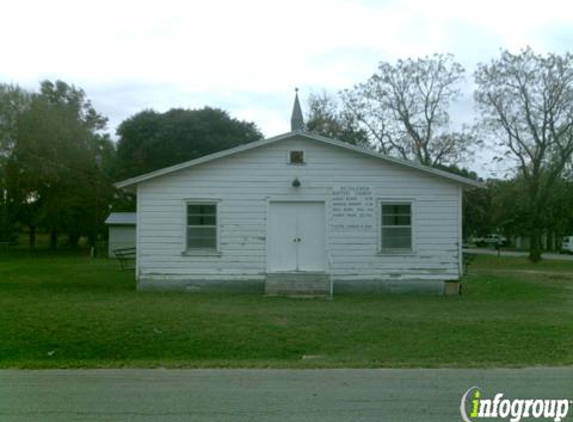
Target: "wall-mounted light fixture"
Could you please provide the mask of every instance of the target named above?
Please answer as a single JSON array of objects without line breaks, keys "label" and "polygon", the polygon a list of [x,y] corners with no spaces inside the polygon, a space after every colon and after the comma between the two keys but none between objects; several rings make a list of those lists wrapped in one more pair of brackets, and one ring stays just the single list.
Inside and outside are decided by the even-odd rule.
[{"label": "wall-mounted light fixture", "polygon": [[301,186],[301,183],[298,178],[295,178],[292,182],[292,187],[295,187],[296,188]]}]

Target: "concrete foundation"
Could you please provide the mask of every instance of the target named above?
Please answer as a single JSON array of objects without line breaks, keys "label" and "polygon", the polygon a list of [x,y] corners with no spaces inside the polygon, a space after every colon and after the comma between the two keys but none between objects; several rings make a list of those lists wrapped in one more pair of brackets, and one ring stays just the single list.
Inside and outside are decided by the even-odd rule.
[{"label": "concrete foundation", "polygon": [[322,272],[286,272],[284,273],[278,273],[268,274],[265,284],[265,294],[271,296],[300,296],[323,297],[330,297],[330,275]]},{"label": "concrete foundation", "polygon": [[334,280],[333,294],[346,293],[397,293],[401,294],[406,293],[417,294],[444,295],[444,281],[440,280]]},{"label": "concrete foundation", "polygon": [[[137,291],[173,291],[196,292],[226,292],[247,293],[279,295],[285,294],[281,289],[285,286],[284,280],[280,289],[277,284],[266,286],[265,280],[195,280],[148,278],[141,278],[137,283]],[[335,280],[333,284],[333,294],[360,293],[405,293],[418,294],[441,295],[445,293],[445,282],[441,280]],[[327,284],[326,279],[315,279],[313,284],[321,284],[315,290],[319,287],[323,295]],[[299,293],[301,288],[296,282],[286,287],[291,287]]]},{"label": "concrete foundation", "polygon": [[136,287],[138,291],[148,291],[152,290],[159,291],[173,291],[196,292],[224,292],[247,293],[252,293],[263,294],[265,284],[264,280],[196,280],[174,279],[140,278],[137,283]]}]

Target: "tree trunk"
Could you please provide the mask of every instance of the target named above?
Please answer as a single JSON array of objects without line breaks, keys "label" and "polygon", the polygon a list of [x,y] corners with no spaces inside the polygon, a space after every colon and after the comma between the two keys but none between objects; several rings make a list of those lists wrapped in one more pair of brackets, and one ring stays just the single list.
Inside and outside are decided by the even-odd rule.
[{"label": "tree trunk", "polygon": [[541,260],[541,228],[532,228],[530,236],[530,243],[529,260],[535,263]]},{"label": "tree trunk", "polygon": [[79,245],[80,234],[73,233],[68,235],[68,242],[71,249],[78,249]]},{"label": "tree trunk", "polygon": [[544,205],[546,202],[544,196],[539,197],[539,179],[533,182],[530,188],[530,204],[529,225],[530,239],[529,260],[534,263],[541,261],[542,257],[541,247],[542,249],[542,232],[543,220],[541,216],[543,215]]},{"label": "tree trunk", "polygon": [[88,235],[88,245],[93,248],[94,246],[95,248],[96,240],[96,236],[94,232],[93,232],[89,234]]},{"label": "tree trunk", "polygon": [[1,202],[0,207],[0,241],[9,241],[8,228],[9,225],[7,215],[7,206]]},{"label": "tree trunk", "polygon": [[0,241],[11,242],[16,240],[16,236],[14,218],[10,215],[10,210],[6,204],[0,204]]},{"label": "tree trunk", "polygon": [[58,237],[57,231],[53,230],[50,233],[50,250],[55,250],[57,249]]},{"label": "tree trunk", "polygon": [[36,228],[34,225],[30,225],[29,228],[29,248],[31,249],[35,248],[36,242]]}]

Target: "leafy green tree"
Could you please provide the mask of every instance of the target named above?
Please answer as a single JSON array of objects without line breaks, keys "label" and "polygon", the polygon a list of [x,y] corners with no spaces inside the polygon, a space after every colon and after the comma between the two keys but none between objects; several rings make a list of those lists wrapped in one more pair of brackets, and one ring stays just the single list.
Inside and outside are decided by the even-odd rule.
[{"label": "leafy green tree", "polygon": [[502,150],[504,160],[513,166],[525,183],[527,196],[527,221],[531,240],[529,258],[534,262],[541,260],[541,234],[544,228],[544,222],[553,189],[570,161],[573,153],[573,54],[557,55],[553,54],[539,55],[527,48],[516,55],[504,50],[500,58],[492,60],[490,64],[479,64],[475,75],[477,86],[475,97],[481,111],[482,123]]},{"label": "leafy green tree", "polygon": [[21,205],[21,215],[28,218],[27,224],[33,228],[38,224],[51,232],[51,248],[56,248],[59,233],[67,234],[73,247],[81,236],[86,235],[94,245],[113,194],[110,176],[105,174],[101,159],[113,149],[113,145],[107,135],[103,133],[107,120],[97,113],[85,95],[84,91],[62,81],[52,82],[46,81],[41,83],[40,92],[32,95],[29,107],[21,113],[18,119],[18,129],[13,158],[14,165],[18,170],[18,178],[26,193]]},{"label": "leafy green tree", "polygon": [[[501,230],[509,239],[516,235],[530,237],[529,211],[530,207],[527,183],[520,174],[510,180],[489,180],[486,189],[490,198],[488,213],[490,217],[490,232]],[[568,234],[573,228],[573,212],[573,183],[561,178],[556,181],[549,198],[541,221],[542,231],[548,238],[548,248],[551,249],[553,242],[550,240],[558,240],[564,235]]]},{"label": "leafy green tree", "polygon": [[544,225],[546,228],[550,238],[554,238],[559,246],[561,236],[573,235],[573,182],[560,178],[555,185],[544,215],[545,221]]},{"label": "leafy green tree", "polygon": [[14,147],[17,128],[17,121],[20,114],[29,107],[30,98],[30,94],[16,85],[8,84],[0,84],[0,157],[4,158],[9,157]]},{"label": "leafy green tree", "polygon": [[116,173],[118,179],[130,177],[159,169],[243,144],[261,139],[262,135],[255,124],[231,118],[227,112],[214,108],[206,107],[197,110],[172,109],[164,113],[159,113],[152,110],[145,110],[129,118],[121,123],[117,132],[120,138],[117,151],[118,157]]},{"label": "leafy green tree", "polygon": [[526,228],[527,222],[527,195],[524,194],[523,183],[517,178],[506,180],[491,180],[488,184],[488,190],[490,191],[491,201],[490,210],[491,232],[502,232],[508,239],[515,235],[523,235],[527,232]]},{"label": "leafy green tree", "polygon": [[16,85],[0,84],[0,242],[11,241],[15,239],[16,226],[18,217],[18,206],[22,199],[22,195],[21,188],[18,183],[17,170],[14,166],[12,161],[17,132],[17,121],[20,114],[29,106],[30,98],[30,94]]}]

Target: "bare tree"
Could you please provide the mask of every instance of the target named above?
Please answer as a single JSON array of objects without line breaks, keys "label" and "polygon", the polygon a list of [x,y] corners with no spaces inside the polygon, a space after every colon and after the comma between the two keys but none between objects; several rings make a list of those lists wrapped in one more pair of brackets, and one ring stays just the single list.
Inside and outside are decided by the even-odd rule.
[{"label": "bare tree", "polygon": [[306,119],[306,127],[309,132],[336,139],[355,145],[366,147],[370,146],[367,132],[360,125],[353,113],[341,106],[340,101],[336,96],[332,95],[325,91],[319,93],[311,93],[307,99],[308,107],[308,111]]},{"label": "bare tree", "polygon": [[378,70],[368,81],[342,93],[343,102],[368,133],[371,140],[382,153],[396,155],[405,159],[418,161],[423,164],[433,166],[457,163],[472,141],[470,134],[450,132],[449,105],[461,95],[457,85],[463,80],[464,68],[454,60],[452,55],[436,54],[426,58],[399,60],[394,64],[380,62]]},{"label": "bare tree", "polygon": [[573,154],[573,56],[569,53],[561,56],[553,54],[537,55],[528,47],[516,55],[504,50],[500,58],[494,60],[489,64],[479,64],[475,74],[475,79],[478,86],[475,94],[475,98],[480,108],[484,128],[490,131],[503,151],[505,160],[511,161],[526,183],[528,198],[527,202],[529,226],[531,236],[530,259],[535,262],[541,259],[541,236],[544,213],[556,182],[562,175]]}]

